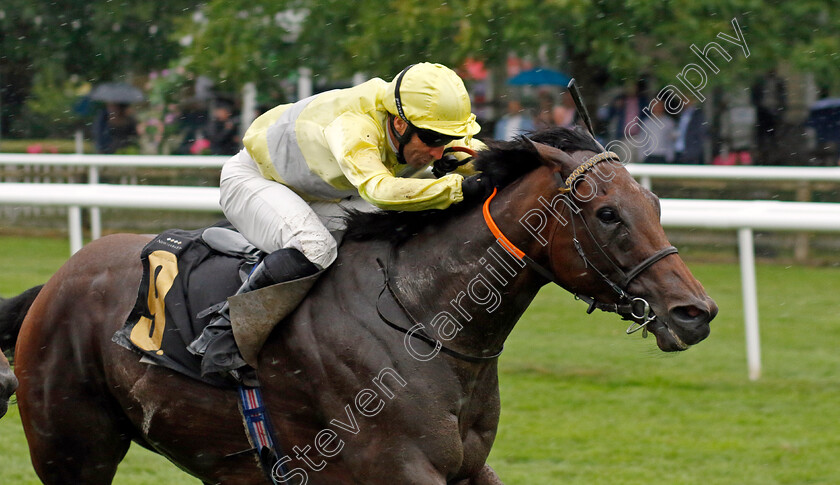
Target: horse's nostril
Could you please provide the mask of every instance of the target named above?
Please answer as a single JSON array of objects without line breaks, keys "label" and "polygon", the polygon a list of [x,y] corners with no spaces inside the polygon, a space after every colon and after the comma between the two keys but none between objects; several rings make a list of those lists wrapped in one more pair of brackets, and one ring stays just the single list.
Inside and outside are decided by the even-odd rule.
[{"label": "horse's nostril", "polygon": [[682,306],[676,307],[670,311],[670,316],[672,321],[685,325],[693,325],[706,323],[710,320],[708,311],[693,305]]},{"label": "horse's nostril", "polygon": [[673,308],[669,313],[671,328],[678,333],[680,337],[686,344],[693,345],[705,339],[710,334],[710,327],[708,324],[713,317],[707,309],[703,307],[694,305],[686,305]]},{"label": "horse's nostril", "polygon": [[685,311],[685,312],[689,317],[694,318],[703,313],[702,310],[699,309],[695,307],[688,307]]}]

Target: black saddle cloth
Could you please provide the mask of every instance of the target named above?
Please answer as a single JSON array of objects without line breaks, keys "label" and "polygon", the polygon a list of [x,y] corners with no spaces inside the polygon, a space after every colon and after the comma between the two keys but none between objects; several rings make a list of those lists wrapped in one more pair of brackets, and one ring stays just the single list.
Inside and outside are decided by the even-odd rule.
[{"label": "black saddle cloth", "polygon": [[[218,376],[201,376],[201,358],[189,352],[186,347],[200,335],[215,314],[198,317],[199,313],[233,295],[242,283],[242,274],[246,274],[254,262],[214,250],[203,241],[202,234],[206,229],[190,231],[174,229],[162,233],[144,247],[141,254],[143,274],[136,302],[124,325],[111,339],[118,344],[142,355],[143,359],[213,385],[229,387],[230,383]],[[216,226],[231,227],[223,223]]]}]

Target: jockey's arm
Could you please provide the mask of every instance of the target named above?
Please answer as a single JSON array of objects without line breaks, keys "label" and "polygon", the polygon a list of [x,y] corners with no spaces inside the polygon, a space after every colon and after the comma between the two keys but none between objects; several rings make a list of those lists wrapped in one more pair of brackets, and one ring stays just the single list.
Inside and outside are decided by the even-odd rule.
[{"label": "jockey's arm", "polygon": [[357,188],[361,197],[372,204],[384,210],[396,210],[415,211],[431,209],[444,209],[463,200],[461,188],[462,176],[451,174],[438,179],[422,179],[397,177],[383,164],[379,141],[384,134],[378,131],[374,123],[364,116],[341,117],[326,128],[325,134],[330,144],[330,148],[344,175],[351,184]]},{"label": "jockey's arm", "polygon": [[389,173],[382,173],[374,176],[362,183],[358,188],[362,198],[384,210],[393,210],[416,211],[432,209],[444,209],[455,203],[461,202],[464,198],[461,190],[462,176],[453,174],[448,175],[439,179],[422,179],[397,177]]}]

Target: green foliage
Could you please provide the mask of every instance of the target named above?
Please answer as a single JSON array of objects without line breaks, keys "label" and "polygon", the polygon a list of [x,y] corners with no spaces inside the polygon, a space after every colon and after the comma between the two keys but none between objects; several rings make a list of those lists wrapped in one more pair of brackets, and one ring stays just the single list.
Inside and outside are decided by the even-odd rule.
[{"label": "green foliage", "polygon": [[293,44],[294,34],[288,31],[289,25],[288,18],[297,17],[299,13],[291,12],[285,13],[292,2],[261,0],[213,0],[206,4],[200,15],[182,18],[178,24],[178,36],[191,39],[191,43],[185,48],[184,53],[190,68],[215,80],[222,90],[238,92],[246,82],[255,82],[261,92],[276,92],[281,80],[287,77],[296,66],[307,65],[300,60],[299,47]]},{"label": "green foliage", "polygon": [[[693,44],[703,47],[721,32],[733,36],[732,19],[737,18],[752,53],[747,61],[736,46],[723,43],[739,66],[709,78],[709,86],[726,85],[763,73],[783,60],[793,59],[802,69],[813,67],[819,78],[830,78],[837,52],[838,6],[822,0],[813,0],[795,3],[757,0],[632,0],[553,0],[538,2],[527,0],[458,0],[431,3],[420,0],[360,0],[352,3],[341,0],[287,0],[282,2],[213,0],[206,6],[202,22],[183,22],[181,35],[192,34],[195,41],[188,51],[198,71],[237,85],[256,78],[264,86],[289,77],[298,67],[307,66],[329,79],[346,77],[357,71],[388,77],[412,62],[431,60],[458,67],[467,57],[480,58],[499,71],[510,53],[538,60],[538,51],[550,66],[566,59],[561,68],[574,70],[575,75],[620,85],[646,74],[663,83],[671,82],[687,63],[698,61],[688,47]],[[298,36],[274,20],[277,15],[292,10],[304,18]]]},{"label": "green foliage", "polygon": [[29,99],[20,116],[13,120],[14,126],[13,131],[28,134],[35,137],[70,137],[75,129],[81,126],[83,122],[80,116],[74,112],[72,108],[79,98],[79,91],[82,85],[77,76],[68,77],[60,65],[46,65],[35,77]]},{"label": "green foliage", "polygon": [[[799,20],[793,23],[792,27],[796,27],[799,33],[794,42],[792,55],[790,57],[795,67],[804,72],[810,72],[814,74],[816,80],[820,85],[831,88],[836,91],[840,89],[840,78],[837,67],[840,62],[840,38],[837,34],[840,30],[840,5],[836,2],[831,2],[822,9],[814,8],[809,2],[805,5],[795,4],[790,7],[799,11]],[[811,6],[809,10],[806,5]]]},{"label": "green foliage", "polygon": [[3,108],[6,121],[27,99],[35,74],[51,66],[60,66],[64,73],[97,82],[134,74],[142,76],[175,63],[216,81],[218,90],[237,94],[247,82],[255,82],[266,104],[286,102],[300,67],[312,68],[318,85],[329,87],[357,72],[388,78],[410,63],[429,60],[457,67],[468,57],[485,61],[501,83],[507,56],[515,55],[569,71],[594,93],[609,85],[622,85],[647,75],[656,87],[671,83],[686,64],[698,61],[689,48],[693,43],[702,48],[721,32],[732,35],[731,19],[737,18],[751,51],[747,60],[736,46],[723,42],[734,64],[708,79],[708,87],[748,84],[783,61],[814,75],[820,85],[840,88],[836,68],[840,50],[840,4],[823,0],[782,1],[778,0],[454,0],[432,3],[420,0],[212,0],[200,5],[186,0],[162,2],[68,2],[59,6],[46,0],[5,0],[0,10],[0,78],[3,84]]},{"label": "green foliage", "polygon": [[176,104],[183,101],[193,94],[191,90],[196,77],[181,65],[178,64],[173,67],[159,71],[154,71],[150,73],[149,80],[147,84],[147,93],[150,104],[155,105],[161,105]]},{"label": "green foliage", "polygon": [[[169,37],[173,20],[191,11],[196,6],[195,2],[184,0],[172,0],[165,2],[116,2],[109,0],[97,0],[85,2],[63,2],[59,4],[46,0],[4,0],[1,8],[4,12],[0,21],[0,50],[12,68],[37,72],[45,64],[57,64],[63,66],[68,75],[77,74],[91,80],[108,80],[132,72],[144,73],[152,69],[166,66],[169,60],[177,56],[177,42]],[[28,65],[18,65],[20,61]]]},{"label": "green foliage", "polygon": [[68,77],[75,75],[93,84],[148,72],[152,69],[164,67],[179,55],[178,40],[171,38],[173,20],[191,11],[196,6],[195,2],[184,0],[169,0],[165,2],[115,2],[111,0],[56,2],[49,0],[4,0],[0,6],[0,74],[4,132],[9,129],[9,120],[18,116],[29,99],[37,76],[43,76],[47,73],[60,73]]}]

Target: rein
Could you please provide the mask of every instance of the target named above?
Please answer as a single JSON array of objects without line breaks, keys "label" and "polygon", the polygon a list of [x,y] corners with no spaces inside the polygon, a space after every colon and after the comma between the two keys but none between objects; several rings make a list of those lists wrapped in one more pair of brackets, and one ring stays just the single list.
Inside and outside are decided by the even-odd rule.
[{"label": "rein", "polygon": [[[476,356],[462,353],[454,350],[442,345],[439,340],[430,336],[425,332],[423,324],[418,321],[409,311],[404,305],[399,298],[391,283],[390,269],[390,262],[396,250],[393,248],[385,265],[378,257],[376,260],[382,271],[384,276],[384,284],[377,300],[376,307],[377,313],[384,322],[393,328],[407,335],[420,340],[431,346],[436,350],[447,354],[460,360],[473,363],[477,363],[486,362],[498,358],[503,351],[503,347],[492,355],[486,356]],[[384,315],[380,307],[380,302],[386,290],[387,290],[400,309],[407,317],[412,325],[412,329],[407,329],[392,321]]]},{"label": "rein", "polygon": [[[420,340],[431,346],[436,350],[447,354],[460,360],[473,363],[479,363],[497,359],[503,351],[503,346],[498,352],[488,356],[476,356],[462,353],[442,345],[439,340],[430,336],[425,332],[424,327],[409,311],[402,302],[391,284],[390,263],[397,249],[393,247],[385,264],[378,257],[376,260],[384,276],[384,283],[377,300],[376,309],[379,316],[384,322],[393,328],[409,336]],[[381,312],[380,302],[386,290],[400,309],[406,316],[412,324],[412,329],[407,329],[392,321]],[[475,151],[467,147],[450,147],[444,152],[460,152],[468,154],[470,158],[454,162],[452,166],[443,168],[445,174],[469,162],[477,155]]]},{"label": "rein", "polygon": [[[596,309],[616,313],[629,320],[633,321],[626,331],[628,335],[644,329],[643,336],[647,336],[647,325],[655,320],[656,316],[649,304],[644,298],[629,295],[626,289],[637,276],[663,258],[679,251],[672,245],[658,251],[638,264],[626,273],[604,252],[582,215],[581,221],[588,234],[603,255],[621,276],[621,281],[617,283],[596,267],[587,256],[577,236],[577,227],[575,223],[575,214],[572,210],[570,218],[572,223],[574,247],[586,266],[592,269],[619,297],[617,303],[600,302],[586,295],[575,294],[575,298],[583,301],[589,305],[586,313],[590,314]],[[493,219],[490,210],[490,203],[497,193],[495,188],[484,204],[483,213],[486,225],[491,232],[509,253],[526,264],[547,280],[559,285],[552,272],[529,257],[506,237]],[[612,152],[603,152],[588,159],[574,170],[566,179],[563,187],[558,190],[563,193],[571,192],[575,181],[598,163],[619,158]]]}]

